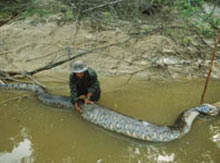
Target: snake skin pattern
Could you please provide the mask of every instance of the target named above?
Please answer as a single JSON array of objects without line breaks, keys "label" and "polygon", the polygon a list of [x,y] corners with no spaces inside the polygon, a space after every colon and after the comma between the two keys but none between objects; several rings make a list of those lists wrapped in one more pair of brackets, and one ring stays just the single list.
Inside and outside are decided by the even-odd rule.
[{"label": "snake skin pattern", "polygon": [[[87,120],[92,123],[99,126],[111,131],[131,137],[140,140],[154,142],[168,142],[180,138],[189,132],[191,128],[193,122],[195,118],[201,115],[210,116],[216,116],[220,114],[220,103],[215,103],[218,105],[214,105],[207,104],[187,110],[180,114],[173,126],[165,126],[153,124],[145,121],[136,119],[122,114],[114,111],[108,108],[95,104],[81,105],[83,112],[81,115],[83,119]],[[43,103],[54,107],[61,111],[69,111],[74,110],[74,108],[70,101],[70,98],[66,96],[59,96],[50,94],[44,89],[38,85],[34,84],[0,84],[0,88],[16,90],[22,90],[34,92],[39,100]]]}]

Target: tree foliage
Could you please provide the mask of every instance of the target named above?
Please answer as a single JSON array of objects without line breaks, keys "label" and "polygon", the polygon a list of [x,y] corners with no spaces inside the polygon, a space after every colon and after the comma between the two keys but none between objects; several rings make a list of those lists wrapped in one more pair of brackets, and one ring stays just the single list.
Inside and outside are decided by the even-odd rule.
[{"label": "tree foliage", "polygon": [[[115,22],[119,20],[123,20],[128,21],[135,23],[144,22],[145,19],[152,16],[162,12],[162,15],[168,15],[167,10],[163,9],[169,7],[169,10],[177,10],[182,18],[195,30],[199,31],[199,33],[207,37],[211,37],[215,35],[216,31],[220,28],[220,20],[219,15],[215,15],[215,11],[220,5],[220,0],[135,0],[137,1],[131,0],[53,0],[55,3],[48,3],[46,6],[45,3],[50,0],[41,1],[43,0],[0,0],[0,25],[5,23],[14,17],[18,16],[24,19],[30,16],[37,15],[40,17],[45,17],[49,16],[53,14],[62,13],[62,21],[88,20],[97,24],[104,24],[108,26]],[[209,12],[205,11],[203,5],[206,3],[210,3],[214,8]]]}]

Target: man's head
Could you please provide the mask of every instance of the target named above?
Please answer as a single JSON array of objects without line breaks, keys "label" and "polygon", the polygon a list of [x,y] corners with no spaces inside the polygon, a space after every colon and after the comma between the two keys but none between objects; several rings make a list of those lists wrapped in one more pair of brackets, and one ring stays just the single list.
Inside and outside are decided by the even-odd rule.
[{"label": "man's head", "polygon": [[81,78],[82,77],[83,77],[85,73],[88,69],[88,68],[85,63],[84,63],[81,61],[76,61],[76,62],[72,64],[71,68],[72,74],[73,72],[76,76]]}]

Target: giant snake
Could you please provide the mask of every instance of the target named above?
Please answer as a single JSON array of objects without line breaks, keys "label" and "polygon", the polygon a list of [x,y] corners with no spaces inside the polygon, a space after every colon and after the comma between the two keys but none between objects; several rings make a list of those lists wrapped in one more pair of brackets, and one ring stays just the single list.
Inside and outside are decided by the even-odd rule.
[{"label": "giant snake", "polygon": [[[87,120],[92,123],[108,130],[134,138],[140,140],[154,142],[168,142],[179,138],[183,136],[189,132],[191,128],[193,122],[197,117],[202,115],[209,116],[216,116],[220,114],[220,102],[211,105],[210,104],[206,104],[193,108],[189,109],[185,111],[179,115],[176,121],[173,126],[158,125],[154,124],[141,120],[136,119],[132,117],[116,112],[108,108],[95,104],[84,105],[84,104],[81,105],[82,113],[81,115],[83,119]],[[43,103],[57,108],[60,110],[75,110],[68,96],[61,96],[49,94],[45,89],[40,86],[35,84],[30,84],[22,83],[20,84],[0,84],[0,88],[5,89],[28,90],[34,92],[39,100]]]}]

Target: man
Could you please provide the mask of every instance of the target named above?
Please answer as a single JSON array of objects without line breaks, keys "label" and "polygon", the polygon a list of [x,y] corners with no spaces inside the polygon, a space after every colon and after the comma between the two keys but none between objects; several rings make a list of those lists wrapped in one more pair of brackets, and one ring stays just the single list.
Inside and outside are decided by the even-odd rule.
[{"label": "man", "polygon": [[82,113],[82,112],[79,106],[79,101],[81,100],[80,96],[84,95],[85,96],[84,101],[85,104],[93,104],[93,101],[98,101],[100,97],[101,91],[99,81],[98,81],[96,72],[91,68],[86,66],[82,61],[76,61],[71,67],[71,71],[69,83],[71,96],[71,101],[74,106],[75,110],[80,113]]}]

